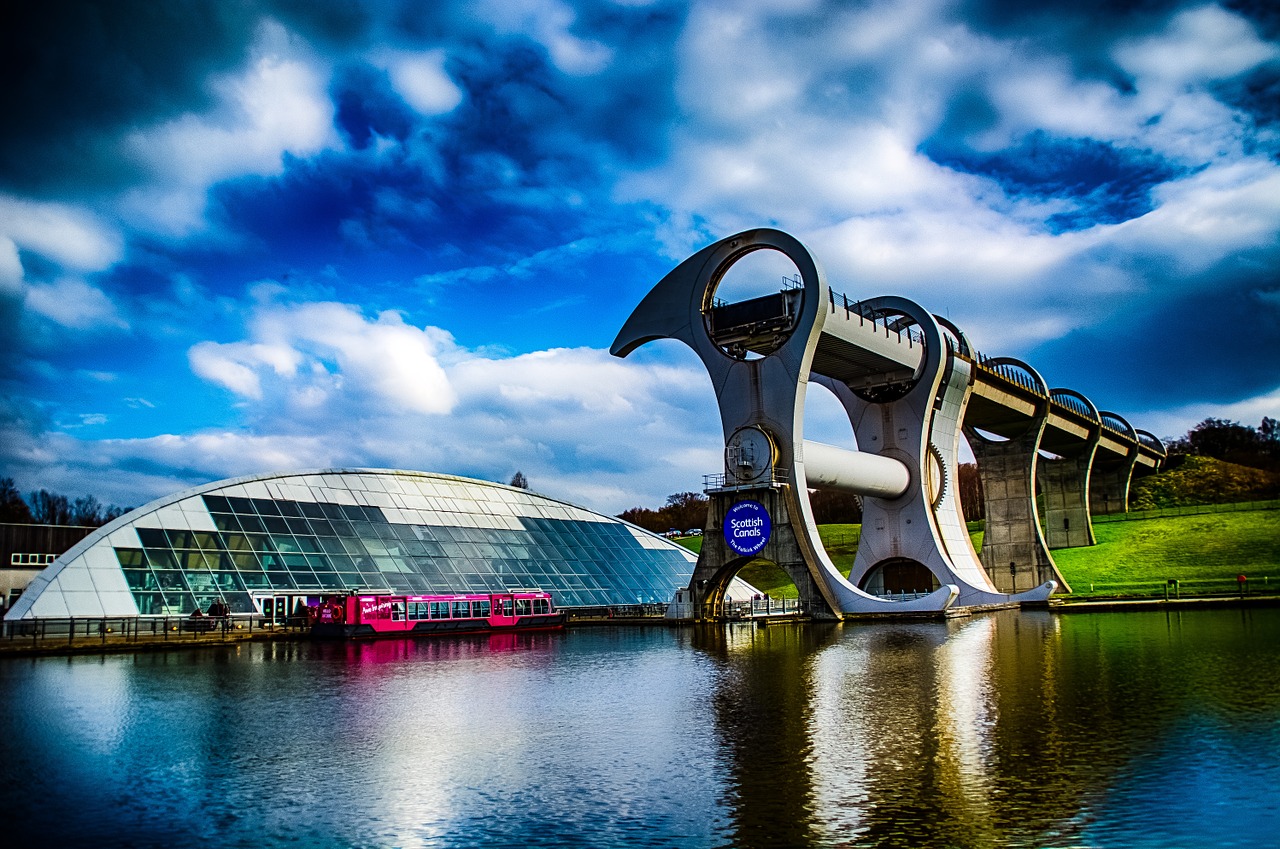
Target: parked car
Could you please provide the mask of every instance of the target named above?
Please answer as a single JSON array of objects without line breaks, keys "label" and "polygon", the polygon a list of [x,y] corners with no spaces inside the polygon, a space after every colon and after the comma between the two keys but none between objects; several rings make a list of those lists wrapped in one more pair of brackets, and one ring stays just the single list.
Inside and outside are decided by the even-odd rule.
[{"label": "parked car", "polygon": [[684,535],[689,536],[699,536],[703,534],[703,530],[699,528],[692,528],[684,532]]}]

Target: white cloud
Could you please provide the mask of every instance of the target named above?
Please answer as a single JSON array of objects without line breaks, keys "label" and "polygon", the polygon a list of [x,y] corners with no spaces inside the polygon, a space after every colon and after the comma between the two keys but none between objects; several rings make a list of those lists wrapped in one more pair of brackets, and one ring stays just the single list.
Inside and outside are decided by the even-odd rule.
[{"label": "white cloud", "polygon": [[262,398],[261,384],[257,374],[250,364],[244,363],[247,358],[251,364],[258,361],[252,355],[254,346],[241,343],[222,344],[206,341],[193,346],[188,352],[188,360],[193,372],[199,377],[227,389],[240,396],[255,399]]},{"label": "white cloud", "polygon": [[446,56],[444,50],[434,50],[421,53],[412,53],[385,51],[375,55],[373,62],[386,70],[393,86],[407,104],[424,116],[433,116],[448,113],[461,104],[463,93],[443,68]]},{"label": "white cloud", "polygon": [[1214,4],[1180,12],[1172,18],[1163,32],[1118,44],[1114,54],[1119,64],[1138,78],[1139,86],[1157,86],[1163,89],[1172,90],[1190,85],[1233,78],[1259,64],[1280,57],[1280,49],[1259,39],[1254,28],[1242,18]]},{"label": "white cloud", "polygon": [[570,6],[557,0],[485,0],[478,8],[498,33],[521,33],[543,45],[555,66],[566,74],[588,76],[603,70],[613,59],[613,51],[602,43],[574,35],[571,31],[578,17]]},{"label": "white cloud", "polygon": [[1112,245],[1121,245],[1134,252],[1157,253],[1176,262],[1187,274],[1203,271],[1231,254],[1250,249],[1274,245],[1280,230],[1280,171],[1272,161],[1253,159],[1202,171],[1182,180],[1164,184],[1154,190],[1159,204],[1152,212],[1114,228],[1105,240]]},{"label": "white cloud", "polygon": [[21,294],[24,271],[19,255],[17,245],[9,238],[0,235],[0,296],[12,296]]},{"label": "white cloud", "polygon": [[115,305],[102,291],[80,280],[67,278],[47,284],[36,284],[28,287],[25,296],[25,304],[28,310],[43,316],[65,327],[76,329],[105,328],[127,329],[129,325],[120,314]]},{"label": "white cloud", "polygon": [[264,377],[274,376],[276,384],[289,393],[289,404],[298,409],[316,409],[327,404],[340,405],[344,399],[376,404],[381,409],[399,413],[440,414],[449,412],[457,398],[437,356],[452,345],[447,335],[433,329],[418,329],[405,324],[398,314],[386,311],[371,322],[349,305],[325,303],[279,306],[267,302],[251,319],[252,340],[229,343],[201,342],[189,349],[188,358],[194,373],[247,399],[259,400],[264,397]]},{"label": "white cloud", "polygon": [[165,123],[135,131],[123,140],[124,149],[150,172],[151,182],[125,195],[122,208],[136,224],[170,235],[184,235],[202,225],[206,191],[215,182],[242,175],[274,175],[283,171],[283,154],[309,156],[338,143],[332,124],[332,106],[326,91],[327,75],[276,23],[265,23],[248,66],[238,74],[214,78],[209,84],[218,104],[211,114],[189,113]]},{"label": "white cloud", "polygon": [[[35,201],[0,194],[0,238],[5,246],[5,255],[18,248],[40,254],[69,271],[80,272],[98,271],[109,267],[121,258],[123,251],[121,235],[84,208],[60,203]],[[16,256],[4,258],[0,282],[12,278]]]}]

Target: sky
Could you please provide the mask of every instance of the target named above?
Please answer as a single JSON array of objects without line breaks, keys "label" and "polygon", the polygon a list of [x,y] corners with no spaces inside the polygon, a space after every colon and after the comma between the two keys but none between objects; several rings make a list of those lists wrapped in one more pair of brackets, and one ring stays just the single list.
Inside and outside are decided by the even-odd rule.
[{"label": "sky", "polygon": [[[0,471],[25,493],[40,488],[132,507],[188,487],[239,475],[338,467],[411,468],[505,482],[522,470],[534,490],[611,514],[693,489],[721,466],[722,436],[710,381],[694,354],[675,341],[655,342],[622,361],[607,352],[626,317],[661,276],[699,248],[750,227],[779,227],[808,245],[835,290],[856,298],[902,295],[955,322],[984,354],[1025,359],[1053,386],[1073,389],[1157,436],[1174,438],[1208,416],[1254,424],[1280,413],[1280,7],[1273,2],[1069,2],[530,0],[78,2],[17,0],[0,12]],[[834,442],[852,438],[827,399],[811,393],[812,436]]]}]

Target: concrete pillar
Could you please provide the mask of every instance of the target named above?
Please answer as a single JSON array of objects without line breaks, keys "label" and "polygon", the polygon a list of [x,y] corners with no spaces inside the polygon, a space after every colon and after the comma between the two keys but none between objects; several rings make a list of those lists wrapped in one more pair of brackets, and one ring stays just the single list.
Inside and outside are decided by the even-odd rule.
[{"label": "concrete pillar", "polygon": [[1089,502],[1090,473],[1096,444],[1096,439],[1084,453],[1077,456],[1053,460],[1041,459],[1038,463],[1037,476],[1045,506],[1045,518],[1044,537],[1050,549],[1081,547],[1097,544],[1092,530]]},{"label": "concrete pillar", "polygon": [[[709,493],[708,517],[704,531],[702,548],[691,578],[689,589],[694,605],[694,617],[699,620],[719,619],[723,614],[724,594],[738,571],[752,559],[761,559],[773,562],[786,572],[798,589],[800,609],[816,619],[832,619],[837,618],[823,597],[807,565],[792,525],[785,486],[766,487]],[[723,533],[724,516],[735,503],[746,500],[756,501],[764,507],[771,519],[771,534],[763,549],[752,557],[741,556],[729,547]]]},{"label": "concrete pillar", "polygon": [[1002,592],[1020,592],[1050,580],[1058,581],[1060,593],[1071,591],[1054,562],[1039,523],[1035,485],[1040,438],[1046,421],[1041,415],[1024,434],[1004,442],[988,441],[972,430],[968,431],[969,443],[976,460],[984,496],[985,531],[980,557],[993,584]]},{"label": "concrete pillar", "polygon": [[1103,467],[1095,466],[1091,473],[1090,486],[1090,499],[1091,513],[1095,515],[1104,515],[1128,512],[1128,496],[1134,468],[1137,458],[1137,447],[1127,458],[1116,464]]}]

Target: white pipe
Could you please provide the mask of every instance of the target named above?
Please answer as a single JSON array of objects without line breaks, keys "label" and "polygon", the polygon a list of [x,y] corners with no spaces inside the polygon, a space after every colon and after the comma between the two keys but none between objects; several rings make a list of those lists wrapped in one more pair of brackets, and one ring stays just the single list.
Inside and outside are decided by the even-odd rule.
[{"label": "white pipe", "polygon": [[808,440],[803,442],[805,476],[809,487],[847,491],[860,495],[889,499],[897,498],[906,492],[910,483],[910,474],[906,465],[895,459],[865,452],[854,451]]}]

